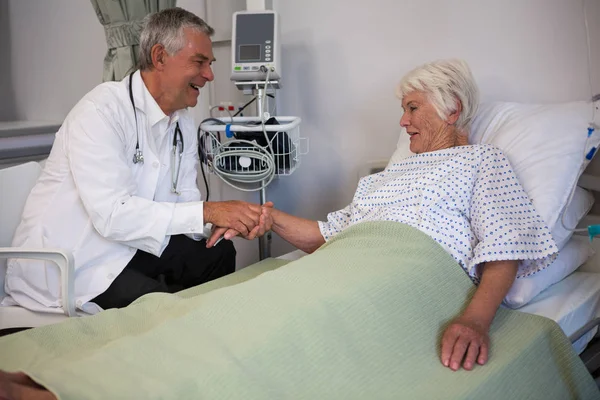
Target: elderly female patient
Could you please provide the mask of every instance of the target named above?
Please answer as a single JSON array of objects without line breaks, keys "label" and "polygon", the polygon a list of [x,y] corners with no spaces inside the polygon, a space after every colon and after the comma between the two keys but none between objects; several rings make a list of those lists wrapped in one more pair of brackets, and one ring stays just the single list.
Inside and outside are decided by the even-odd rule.
[{"label": "elderly female patient", "polygon": [[[290,216],[267,203],[267,225],[286,240],[304,251],[313,252],[330,239],[351,225],[366,221],[394,221],[411,226],[430,236],[450,254],[478,287],[462,314],[449,324],[442,337],[441,362],[445,366],[457,371],[461,366],[470,371],[476,364],[486,364],[490,345],[488,333],[497,310],[516,277],[530,275],[549,265],[558,251],[547,228],[519,183],[502,151],[490,145],[468,145],[469,125],[477,110],[478,89],[467,64],[462,61],[450,60],[426,64],[408,73],[401,81],[398,90],[404,112],[400,122],[410,136],[410,150],[416,154],[390,166],[383,172],[363,178],[359,184],[351,204],[341,210],[329,214],[325,223]],[[38,387],[23,374],[0,374],[0,380],[31,398],[54,398],[50,393]],[[237,232],[218,227],[208,242],[209,247],[223,234],[229,238]]]},{"label": "elderly female patient", "polygon": [[[446,60],[423,65],[408,73],[400,82],[397,93],[401,99],[404,112],[400,122],[410,137],[410,149],[415,155],[388,167],[384,172],[366,177],[360,181],[352,203],[344,209],[329,214],[326,222],[316,222],[295,217],[274,209],[271,214],[273,230],[293,245],[310,253],[349,226],[364,221],[389,220],[407,224],[426,233],[450,253],[478,287],[472,299],[462,314],[449,325],[442,338],[441,363],[455,371],[461,366],[470,371],[475,363],[484,364],[488,358],[489,344],[488,331],[498,308],[516,277],[527,276],[548,266],[554,259],[557,248],[547,228],[518,181],[502,151],[492,145],[468,145],[469,125],[476,112],[478,104],[478,89],[467,63],[459,60]],[[229,231],[226,237],[236,233]]]}]

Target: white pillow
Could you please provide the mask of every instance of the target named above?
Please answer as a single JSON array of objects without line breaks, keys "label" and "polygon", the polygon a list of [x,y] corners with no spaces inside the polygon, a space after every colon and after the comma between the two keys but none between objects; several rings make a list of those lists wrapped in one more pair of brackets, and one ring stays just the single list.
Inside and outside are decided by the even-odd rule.
[{"label": "white pillow", "polygon": [[408,135],[405,128],[401,128],[397,143],[396,148],[394,152],[390,158],[386,167],[386,169],[390,168],[394,164],[398,163],[410,156],[414,154],[409,150],[409,142],[405,140]]},{"label": "white pillow", "polygon": [[553,231],[564,208],[569,196],[581,173],[587,164],[584,156],[593,145],[597,147],[600,140],[600,132],[595,131],[586,146],[588,128],[592,114],[592,103],[582,101],[569,103],[541,105],[499,102],[482,104],[472,126],[469,143],[491,143],[502,149],[507,156],[520,182],[531,199],[536,209],[547,225]]},{"label": "white pillow", "polygon": [[504,300],[504,304],[512,308],[518,308],[523,306],[530,302],[534,297],[552,285],[562,280],[573,272],[593,255],[593,251],[588,238],[584,236],[574,235],[560,252],[555,261],[548,267],[530,276],[516,279]]},{"label": "white pillow", "polygon": [[[587,215],[594,203],[594,196],[589,192],[581,187],[577,186],[574,193],[573,197],[570,202],[566,207],[564,213],[564,222],[566,227],[571,228],[575,228],[580,221]],[[566,229],[563,226],[559,218],[551,233],[559,249],[562,249],[567,243],[572,236],[573,232]]]}]

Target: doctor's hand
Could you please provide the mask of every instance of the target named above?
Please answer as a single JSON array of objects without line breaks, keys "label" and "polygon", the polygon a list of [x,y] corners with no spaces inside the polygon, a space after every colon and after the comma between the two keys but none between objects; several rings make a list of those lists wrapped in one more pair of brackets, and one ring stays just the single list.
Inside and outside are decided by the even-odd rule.
[{"label": "doctor's hand", "polygon": [[441,356],[441,363],[456,372],[461,366],[466,370],[472,370],[476,362],[482,366],[487,362],[488,358],[490,342],[489,341],[489,327],[479,321],[479,320],[462,315],[454,320],[446,329],[442,337]]},{"label": "doctor's hand", "polygon": [[245,236],[249,234],[260,222],[260,218],[262,210],[261,206],[241,201],[224,201],[220,202],[204,202],[204,223],[210,223],[218,227],[232,229]]},{"label": "doctor's hand", "polygon": [[254,227],[247,235],[243,235],[235,229],[223,227],[215,227],[212,232],[211,236],[207,241],[206,247],[209,248],[213,246],[222,236],[227,240],[229,240],[236,236],[240,235],[248,240],[252,240],[263,235],[270,230],[273,223],[271,213],[274,204],[271,202],[266,202],[261,208],[261,214],[259,220],[259,224]]}]

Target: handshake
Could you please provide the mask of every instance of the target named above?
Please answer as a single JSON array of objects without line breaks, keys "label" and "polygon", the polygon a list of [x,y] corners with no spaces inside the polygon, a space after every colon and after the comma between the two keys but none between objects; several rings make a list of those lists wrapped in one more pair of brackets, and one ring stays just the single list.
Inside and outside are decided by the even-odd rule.
[{"label": "handshake", "polygon": [[212,223],[213,229],[210,237],[207,241],[206,247],[210,249],[222,237],[228,240],[239,235],[249,240],[262,236],[271,229],[273,222],[272,212],[274,203],[268,202],[261,206],[254,204],[241,201],[224,201],[220,202],[204,202],[204,223]]}]

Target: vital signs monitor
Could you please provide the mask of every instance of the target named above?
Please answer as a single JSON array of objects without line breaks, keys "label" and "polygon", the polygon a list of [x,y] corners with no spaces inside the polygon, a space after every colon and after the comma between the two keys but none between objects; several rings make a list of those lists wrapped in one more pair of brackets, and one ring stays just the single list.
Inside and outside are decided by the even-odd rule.
[{"label": "vital signs monitor", "polygon": [[269,71],[269,80],[280,80],[280,51],[278,14],[271,10],[263,10],[259,11],[240,11],[233,14],[232,44],[232,68],[231,81],[250,81],[265,80]]}]

